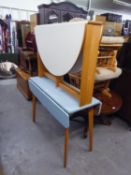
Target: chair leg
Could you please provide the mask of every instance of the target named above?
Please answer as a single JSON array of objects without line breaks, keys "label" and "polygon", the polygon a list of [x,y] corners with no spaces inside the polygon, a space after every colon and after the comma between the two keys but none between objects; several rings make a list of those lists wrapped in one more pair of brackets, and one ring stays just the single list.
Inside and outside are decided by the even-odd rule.
[{"label": "chair leg", "polygon": [[69,128],[66,128],[65,131],[65,138],[64,151],[64,168],[68,167],[67,166],[67,162],[68,152],[68,147],[69,133]]},{"label": "chair leg", "polygon": [[[87,138],[88,128],[86,127],[84,127],[83,134],[83,138],[86,139]],[[86,123],[87,123],[87,122],[86,121]]]},{"label": "chair leg", "polygon": [[90,108],[92,109],[89,109],[88,113],[89,121],[89,151],[92,151],[93,147],[93,134],[94,120],[94,108]]},{"label": "chair leg", "polygon": [[34,95],[32,98],[32,121],[35,122],[36,120],[36,97]]}]

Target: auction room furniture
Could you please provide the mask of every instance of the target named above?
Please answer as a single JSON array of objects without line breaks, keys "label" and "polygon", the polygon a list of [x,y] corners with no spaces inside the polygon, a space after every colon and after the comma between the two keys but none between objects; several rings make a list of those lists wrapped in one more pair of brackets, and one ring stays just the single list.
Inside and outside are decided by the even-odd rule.
[{"label": "auction room furniture", "polygon": [[18,47],[26,47],[25,39],[27,34],[28,34],[29,31],[30,33],[30,22],[28,21],[19,21],[16,23],[17,27],[18,41]]},{"label": "auction room furniture", "polygon": [[26,48],[28,49],[19,48],[19,52],[20,58],[19,68],[16,70],[17,80],[17,87],[23,95],[24,95],[26,99],[30,100],[32,97],[32,95],[29,89],[28,83],[28,79],[32,76],[37,75],[37,57],[36,52],[31,51],[31,49]]},{"label": "auction room furniture", "polygon": [[[101,113],[99,119],[102,117],[103,122],[105,123],[104,118],[101,116],[105,115],[110,115],[116,112],[121,108],[122,104],[122,99],[118,93],[111,90],[110,89],[109,87],[111,80],[118,78],[121,74],[122,72],[121,68],[118,67],[117,62],[116,56],[118,51],[122,46],[124,42],[125,41],[123,37],[107,37],[103,36],[101,40],[101,43],[99,49],[99,53],[97,59],[97,63],[95,77],[95,81],[94,96],[100,100],[101,100],[102,104]],[[81,72],[77,72],[79,73],[69,73],[69,79],[71,84],[79,88],[80,88],[81,74]],[[109,123],[111,122],[108,119]]]},{"label": "auction room furniture", "polygon": [[[41,25],[36,27],[35,30],[36,39],[38,50],[40,57],[38,57],[38,77],[31,77],[29,80],[29,85],[31,90],[33,94],[33,99],[32,103],[33,107],[33,120],[35,123],[36,99],[38,99],[41,103],[41,104],[47,108],[52,115],[65,129],[65,134],[64,157],[64,167],[66,167],[67,163],[68,142],[70,121],[70,117],[75,113],[85,110],[87,111],[87,116],[89,119],[89,151],[91,151],[93,146],[93,132],[94,114],[94,110],[101,104],[100,101],[93,97],[94,81],[96,67],[97,57],[98,50],[102,32],[102,24],[97,22],[89,22],[84,21],[80,22],[75,22],[46,25]],[[82,70],[81,85],[80,89],[75,88],[68,84],[64,82],[63,77],[66,73],[73,71],[77,71],[80,66]],[[81,52],[83,53],[83,57],[78,57]],[[75,64],[78,62],[82,64]]]},{"label": "auction room furniture", "polygon": [[32,96],[32,94],[29,88],[28,81],[28,79],[32,76],[38,75],[37,74],[37,52],[35,38],[33,29],[36,24],[37,24],[38,20],[38,14],[36,13],[31,15],[30,25],[31,27],[31,31],[29,31],[26,34],[24,42],[25,43],[24,47],[20,47],[19,50],[20,59],[19,63],[19,67],[16,71],[17,79],[17,87],[20,91],[25,97],[26,99],[31,100]]},{"label": "auction room furniture", "polygon": [[32,96],[32,94],[29,88],[28,81],[28,80],[30,77],[30,76],[27,72],[23,71],[19,68],[17,68],[16,71],[17,83],[17,87],[19,90],[24,96],[27,100],[31,100]]},{"label": "auction room furniture", "polygon": [[38,7],[39,8],[40,24],[44,24],[59,23],[65,21],[70,21],[70,19],[78,17],[76,18],[82,18],[86,19],[87,15],[88,12],[79,7],[74,4],[73,3],[64,1],[64,2],[57,3],[43,4]]},{"label": "auction room furniture", "polygon": [[102,37],[101,43],[100,45],[98,58],[96,71],[95,80],[95,89],[94,94],[97,98],[101,99],[103,103],[101,113],[101,115],[107,115],[112,114],[119,110],[122,104],[122,100],[120,96],[115,92],[111,91],[109,87],[111,80],[118,78],[121,74],[122,72],[121,68],[118,67],[117,62],[116,56],[118,51],[122,45],[124,41],[123,37]]}]

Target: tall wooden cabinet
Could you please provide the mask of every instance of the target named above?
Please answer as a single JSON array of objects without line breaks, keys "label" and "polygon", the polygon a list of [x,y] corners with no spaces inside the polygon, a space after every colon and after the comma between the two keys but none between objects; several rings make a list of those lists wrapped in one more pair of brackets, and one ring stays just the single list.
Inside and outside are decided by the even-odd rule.
[{"label": "tall wooden cabinet", "polygon": [[48,5],[47,4],[43,4],[38,7],[39,9],[40,20],[40,24],[46,24],[58,22],[68,21],[73,18],[85,18],[86,20],[87,15],[87,11],[83,10],[82,8],[78,7],[74,4],[69,2],[63,2],[59,3],[52,3]]}]

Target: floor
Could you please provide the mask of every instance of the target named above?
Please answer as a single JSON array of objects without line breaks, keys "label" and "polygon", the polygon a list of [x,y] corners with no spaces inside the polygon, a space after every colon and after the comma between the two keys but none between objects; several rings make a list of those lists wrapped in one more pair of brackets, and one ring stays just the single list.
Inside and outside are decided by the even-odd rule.
[{"label": "floor", "polygon": [[12,80],[0,80],[0,142],[1,164],[2,168],[3,166],[4,175],[73,175],[130,175],[131,169],[131,133],[128,128],[127,124],[115,117],[111,126],[106,126],[95,124],[94,131],[94,147],[93,152],[88,152],[87,148],[88,144],[88,140],[82,138],[82,134],[83,126],[81,123],[71,122],[69,144],[69,150],[68,165],[66,169],[63,168],[63,152],[64,134],[64,130],[52,117],[45,108],[43,108],[39,102],[37,105],[37,121],[35,125],[31,119],[31,102],[26,100],[21,93],[17,90],[16,85],[16,80],[14,79]]}]

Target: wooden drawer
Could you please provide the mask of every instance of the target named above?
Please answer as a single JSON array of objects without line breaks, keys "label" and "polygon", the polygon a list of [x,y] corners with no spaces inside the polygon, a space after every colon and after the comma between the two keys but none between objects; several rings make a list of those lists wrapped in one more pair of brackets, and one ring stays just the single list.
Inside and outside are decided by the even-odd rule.
[{"label": "wooden drawer", "polygon": [[17,81],[17,87],[20,91],[25,97],[26,99],[31,100],[32,96],[32,94],[30,90],[29,89],[28,80],[30,77],[31,76],[27,73],[18,68],[16,71]]}]

